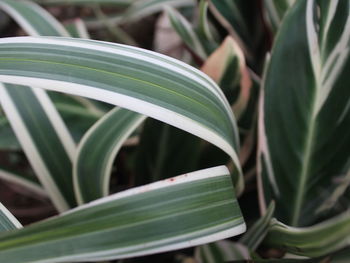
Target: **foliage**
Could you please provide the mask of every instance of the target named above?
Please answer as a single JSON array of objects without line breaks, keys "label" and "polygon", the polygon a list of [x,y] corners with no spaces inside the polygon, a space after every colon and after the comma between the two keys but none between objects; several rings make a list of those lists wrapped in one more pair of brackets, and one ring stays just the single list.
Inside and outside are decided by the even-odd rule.
[{"label": "foliage", "polygon": [[[349,86],[350,58],[350,0],[267,0],[261,1],[225,0],[30,0],[1,0],[0,7],[6,17],[0,24],[2,30],[14,29],[9,38],[4,32],[0,41],[0,178],[9,187],[46,202],[50,201],[58,215],[22,227],[21,219],[5,197],[0,204],[0,262],[62,262],[119,260],[123,262],[218,262],[249,260],[260,262],[345,262],[349,260],[349,225],[350,139],[347,135],[350,127],[350,93]],[[133,28],[149,23],[155,34],[141,37]],[[154,51],[132,46],[146,47],[145,38],[154,40]]]}]

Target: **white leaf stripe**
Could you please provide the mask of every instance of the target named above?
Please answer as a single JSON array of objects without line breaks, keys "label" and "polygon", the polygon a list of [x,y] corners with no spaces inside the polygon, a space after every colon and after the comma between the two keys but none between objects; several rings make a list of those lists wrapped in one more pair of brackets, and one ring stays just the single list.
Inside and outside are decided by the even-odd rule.
[{"label": "white leaf stripe", "polygon": [[52,177],[46,176],[50,173],[46,166],[37,149],[37,147],[32,140],[31,135],[23,121],[21,115],[18,111],[16,106],[9,95],[4,84],[0,83],[0,101],[6,114],[8,119],[10,120],[10,124],[14,127],[14,131],[17,137],[20,142],[27,157],[30,161],[33,168],[36,172],[39,179],[42,184],[48,192],[48,193],[52,198],[52,200],[56,207],[61,211],[67,210],[69,207],[68,205],[54,181]]},{"label": "white leaf stripe", "polygon": [[50,118],[48,118],[57,134],[71,161],[73,161],[76,155],[76,148],[75,143],[71,135],[61,117],[57,111],[55,107],[45,91],[37,88],[32,88],[33,92],[37,98],[39,102],[43,108],[46,114]]},{"label": "white leaf stripe", "polygon": [[336,12],[336,10],[339,0],[331,0],[333,1],[329,1],[329,6],[327,14],[325,28],[323,33],[323,37],[322,44],[324,44],[329,31],[330,26]]},{"label": "white leaf stripe", "polygon": [[[120,108],[115,108],[106,114],[87,131],[81,140],[78,147],[76,157],[73,167],[73,176],[75,192],[78,203],[81,204],[92,198],[107,196],[109,192],[109,182],[113,164],[115,157],[129,135],[144,121],[146,117]],[[101,196],[91,196],[91,192],[90,187],[100,188]],[[87,166],[87,163],[95,161],[100,164],[93,167]],[[98,182],[92,180],[98,176]],[[103,182],[99,185],[101,178]],[[89,186],[91,181],[93,185]],[[113,134],[113,138],[114,139],[109,135]]]},{"label": "white leaf stripe", "polygon": [[4,231],[22,228],[22,224],[18,221],[6,207],[0,202],[0,233]]}]

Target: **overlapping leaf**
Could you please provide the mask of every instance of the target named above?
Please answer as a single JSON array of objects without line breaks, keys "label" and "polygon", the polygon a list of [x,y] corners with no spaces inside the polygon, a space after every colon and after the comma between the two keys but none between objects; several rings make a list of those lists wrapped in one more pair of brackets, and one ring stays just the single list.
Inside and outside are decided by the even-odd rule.
[{"label": "overlapping leaf", "polygon": [[[42,88],[60,91],[92,98],[114,104],[144,114],[185,130],[214,144],[230,155],[236,165],[236,176],[240,171],[239,164],[236,153],[239,146],[236,125],[229,105],[221,90],[204,74],[185,64],[173,59],[148,51],[126,46],[95,41],[46,37],[46,38],[19,37],[19,38],[5,38],[0,40],[0,80],[6,82],[35,85]],[[235,184],[242,190],[242,180],[235,176]]]},{"label": "overlapping leaf", "polygon": [[123,192],[101,199],[45,221],[37,223],[20,230],[14,231],[0,235],[0,261],[9,263],[20,262],[60,262],[89,260],[93,261],[123,258],[148,254],[188,247],[221,239],[242,233],[245,227],[237,202],[233,197],[234,193],[231,179],[226,168],[223,166],[188,174]]},{"label": "overlapping leaf", "polygon": [[286,226],[286,225],[275,220],[271,222],[271,226],[265,242],[271,246],[282,248],[285,250],[294,254],[312,257],[324,256],[344,248],[348,246],[349,240],[348,230],[350,225],[350,217],[349,212],[346,212],[336,217],[318,224],[311,227],[298,228]]},{"label": "overlapping leaf", "polygon": [[260,116],[260,159],[262,170],[263,186],[266,202],[272,199],[276,199],[276,210],[278,219],[285,223],[296,226],[311,224],[320,216],[317,212],[331,193],[338,187],[336,181],[347,175],[350,168],[350,139],[348,131],[350,121],[349,100],[350,93],[348,73],[350,69],[349,49],[350,29],[350,0],[328,1],[299,0],[290,10],[281,27],[274,47],[264,83],[265,87],[265,93],[262,103],[263,110]]},{"label": "overlapping leaf", "polygon": [[79,144],[76,157],[74,164],[74,175],[75,188],[77,199],[81,204],[108,195],[109,191],[109,180],[114,159],[117,153],[126,139],[145,118],[145,116],[139,114],[125,109],[115,108],[98,121],[83,137]]},{"label": "overlapping leaf", "polygon": [[[72,138],[68,130],[45,91],[41,90],[27,89],[25,90],[20,87],[6,85],[1,85],[1,103],[22,147],[41,182],[47,190],[58,210],[63,211],[75,205],[75,201],[71,174],[72,168],[71,162],[74,154],[75,146]],[[20,24],[28,33],[36,36],[41,35],[68,36],[69,34],[61,24],[57,21],[45,10],[39,6],[31,2],[26,1],[22,2],[10,1],[5,0],[0,2],[0,8],[4,10]]]}]

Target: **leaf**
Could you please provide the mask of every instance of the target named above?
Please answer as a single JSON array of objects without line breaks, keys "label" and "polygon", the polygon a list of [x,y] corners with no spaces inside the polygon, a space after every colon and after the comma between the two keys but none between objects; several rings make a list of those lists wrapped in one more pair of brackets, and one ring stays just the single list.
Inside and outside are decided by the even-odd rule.
[{"label": "leaf", "polygon": [[49,36],[64,36],[68,37],[70,35],[63,26],[49,13],[38,5],[33,3],[29,1],[22,1],[2,0],[0,3],[0,8],[11,16],[29,35],[36,36],[44,35]]},{"label": "leaf", "polygon": [[204,60],[208,57],[207,56],[206,52],[199,38],[199,37],[185,17],[184,17],[177,11],[174,8],[168,7],[165,8],[166,14],[167,14],[173,28],[178,34],[187,47],[190,48],[193,53],[197,55],[200,59]]},{"label": "leaf", "polygon": [[135,181],[136,185],[140,185],[162,179],[165,179],[179,174],[198,169],[198,161],[201,151],[201,140],[188,133],[153,119],[148,119],[143,126],[142,132],[140,138],[140,142],[136,150],[135,161],[132,166],[135,167]]},{"label": "leaf", "polygon": [[0,202],[0,234],[3,232],[16,229],[22,228],[22,226],[18,220],[10,213],[4,205]]},{"label": "leaf", "polygon": [[120,108],[115,108],[108,113],[90,128],[79,143],[76,156],[74,163],[74,171],[73,176],[76,196],[79,203],[82,204],[96,199],[108,195],[109,191],[109,181],[114,159],[122,145],[129,136],[140,124],[145,118],[143,115]]},{"label": "leaf", "polygon": [[[231,180],[227,169],[221,166],[184,175],[126,191],[113,195],[79,207],[61,215],[29,226],[23,229],[0,235],[0,262],[59,262],[88,260],[95,261],[125,258],[178,249],[197,245],[239,234],[245,231],[245,225],[235,198]],[[173,222],[183,222],[178,224]]]},{"label": "leaf", "polygon": [[75,148],[70,147],[75,144],[66,130],[60,130],[65,125],[60,125],[60,119],[58,115],[46,94],[40,89],[31,89],[28,87],[0,83],[0,102],[27,157],[40,181],[47,191],[56,207],[61,211],[65,210],[70,206],[75,206],[75,200],[71,172],[72,166],[70,161],[73,159]]},{"label": "leaf", "polygon": [[270,25],[270,26],[275,33],[277,32],[280,25],[285,14],[292,5],[294,4],[295,0],[264,0],[264,4],[265,10],[264,15]]},{"label": "leaf", "polygon": [[[349,50],[350,29],[349,0],[331,1],[325,1],[299,0],[290,10],[286,16],[277,36],[264,82],[264,93],[261,106],[263,110],[260,115],[259,142],[262,183],[265,203],[272,199],[276,199],[276,215],[279,220],[293,226],[311,225],[321,215],[316,213],[336,186],[335,181],[337,177],[347,174],[350,169],[350,138],[347,134],[350,120],[349,101],[350,94],[348,73],[350,69]],[[319,8],[320,17],[316,20],[317,14]]]},{"label": "leaf", "polygon": [[269,232],[264,242],[270,246],[282,248],[291,253],[311,257],[317,257],[324,256],[348,246],[349,242],[349,236],[350,216],[349,212],[345,212],[345,213],[313,226],[301,228],[291,227],[275,220],[271,224]]},{"label": "leaf", "polygon": [[200,246],[196,248],[195,253],[196,262],[201,263],[212,263],[233,262],[240,262],[243,260],[251,260],[248,249],[243,245],[239,243],[228,241],[222,240],[220,241]]},{"label": "leaf", "polygon": [[89,34],[88,30],[85,23],[82,19],[78,18],[77,18],[71,23],[66,25],[66,28],[70,35],[70,36],[78,38],[90,39],[91,38]]},{"label": "leaf", "polygon": [[251,226],[247,232],[243,235],[239,241],[248,248],[253,251],[255,251],[263,240],[267,234],[270,228],[270,222],[273,216],[274,211],[275,207],[275,203],[271,202],[265,214]]},{"label": "leaf", "polygon": [[243,112],[248,103],[250,96],[252,85],[252,81],[249,74],[249,71],[246,65],[244,54],[236,42],[232,37],[228,36],[217,50],[215,50],[205,62],[201,69],[205,73],[211,77],[223,90],[233,108],[235,114],[238,118]]},{"label": "leaf", "polygon": [[102,4],[114,6],[119,7],[127,7],[131,5],[132,3],[136,1],[137,0],[33,0],[36,2],[45,5],[77,5],[96,4]]},{"label": "leaf", "polygon": [[[6,84],[5,85],[0,84],[0,90],[1,96],[0,100],[12,127],[22,147],[36,174],[44,187],[50,196],[53,203],[59,211],[63,211],[75,206],[75,202],[71,172],[72,170],[72,161],[75,150],[75,144],[68,130],[46,92],[42,90],[24,89]],[[5,0],[0,3],[0,8],[4,10],[20,24],[28,33],[36,36],[41,35],[57,35],[68,36],[69,34],[61,24],[57,21],[45,10],[39,6],[31,2],[18,2]]]},{"label": "leaf", "polygon": [[242,50],[247,53],[246,44],[250,42],[248,41],[250,37],[248,27],[246,23],[246,19],[244,18],[243,13],[241,9],[241,1],[221,0],[209,0],[209,7],[213,14],[217,19],[229,33],[237,42]]},{"label": "leaf", "polygon": [[0,149],[3,150],[18,150],[20,149],[20,145],[15,135],[12,130],[8,121],[5,116],[0,116]]},{"label": "leaf", "polygon": [[195,5],[195,1],[193,0],[144,0],[142,1],[135,1],[126,11],[123,15],[123,17],[124,21],[128,22],[136,20],[140,20],[140,19],[153,14],[160,12],[167,6],[171,6],[174,8],[186,7]]},{"label": "leaf", "polygon": [[[189,132],[214,144],[230,155],[236,165],[236,171],[240,173],[239,163],[236,152],[239,146],[236,124],[229,105],[221,91],[206,75],[183,63],[162,55],[136,48],[97,41],[47,37],[43,38],[20,37],[18,38],[4,38],[0,40],[0,81],[13,83],[34,85],[43,88],[96,99],[123,107],[157,119]],[[235,172],[234,181],[238,188],[238,192],[242,191],[243,182]]]}]

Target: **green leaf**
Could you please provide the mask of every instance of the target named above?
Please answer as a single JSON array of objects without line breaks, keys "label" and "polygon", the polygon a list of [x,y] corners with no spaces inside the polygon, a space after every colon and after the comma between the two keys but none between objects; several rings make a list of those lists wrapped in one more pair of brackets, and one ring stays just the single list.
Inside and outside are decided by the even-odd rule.
[{"label": "green leaf", "polygon": [[272,29],[275,33],[277,32],[280,25],[284,16],[290,7],[294,4],[295,0],[264,0],[265,14],[265,16]]},{"label": "green leaf", "polygon": [[275,203],[271,202],[265,214],[250,227],[248,231],[244,234],[240,240],[240,244],[241,243],[250,249],[250,250],[255,251],[268,233],[270,226],[270,222],[273,216],[274,211],[275,207]]},{"label": "green leaf", "polygon": [[269,245],[275,247],[282,248],[285,250],[294,254],[312,257],[324,256],[348,246],[349,242],[349,238],[350,216],[349,212],[345,212],[345,213],[313,226],[301,228],[290,227],[275,220],[271,222],[271,226],[268,234],[264,242]]},{"label": "green leaf", "polygon": [[17,229],[22,228],[22,226],[18,220],[11,214],[5,206],[0,202],[0,234],[3,232]]},{"label": "green leaf", "polygon": [[153,119],[148,119],[143,126],[142,132],[140,136],[140,142],[136,150],[135,161],[132,168],[135,168],[135,179],[136,185],[140,185],[151,182],[170,177],[190,171],[198,169],[198,163],[202,147],[201,146],[202,141],[190,134],[166,124],[165,124]]},{"label": "green leaf", "polygon": [[[261,106],[263,110],[260,115],[259,142],[262,183],[266,202],[272,199],[276,199],[276,215],[278,219],[285,223],[295,226],[309,225],[316,221],[320,215],[317,211],[337,186],[336,179],[346,175],[350,169],[350,138],[347,134],[350,120],[349,99],[350,94],[348,73],[350,69],[349,51],[350,27],[350,0],[330,1],[299,0],[290,10],[286,16],[277,36],[264,82],[264,93]],[[319,11],[320,17],[316,18]]]},{"label": "green leaf", "polygon": [[116,194],[79,207],[61,215],[29,226],[23,229],[0,235],[0,261],[9,263],[20,262],[51,262],[82,261],[88,259],[92,261],[115,259],[144,255],[183,248],[214,241],[239,234],[245,231],[245,225],[236,200],[234,198],[234,192],[228,171],[225,167],[221,166],[176,177]]},{"label": "green leaf", "polygon": [[137,0],[35,0],[33,1],[44,5],[77,5],[96,4],[101,4],[114,6],[121,7],[127,7],[131,5],[132,3],[136,1]]},{"label": "green leaf", "polygon": [[135,1],[134,4],[129,7],[123,15],[125,21],[138,20],[147,16],[160,12],[167,6],[171,6],[174,8],[186,7],[195,5],[195,1],[193,0],[145,0],[141,1]]},{"label": "green leaf", "polygon": [[15,135],[12,130],[8,121],[5,116],[0,116],[0,149],[3,150],[18,150],[20,149],[20,145]]},{"label": "green leaf", "polygon": [[61,120],[46,93],[40,89],[32,89],[28,87],[6,84],[0,84],[0,102],[27,157],[42,184],[48,192],[57,208],[62,211],[75,204],[75,200],[71,173],[72,167],[72,162],[75,152],[75,148],[74,143],[67,130],[61,130],[64,125],[60,124]]},{"label": "green leaf", "polygon": [[17,38],[4,38],[0,40],[0,81],[13,83],[34,85],[39,87],[92,98],[123,107],[157,119],[189,132],[212,143],[230,155],[236,165],[236,171],[234,175],[234,181],[238,188],[238,192],[242,191],[243,183],[241,177],[236,175],[240,173],[240,167],[236,152],[239,144],[235,120],[229,105],[221,90],[211,79],[199,71],[181,62],[156,53],[132,47],[96,41],[48,37],[42,38],[21,37]]},{"label": "green leaf", "polygon": [[219,22],[222,24],[229,33],[238,43],[241,48],[246,52],[245,44],[251,45],[249,40],[251,36],[249,34],[250,32],[248,27],[244,16],[244,12],[242,12],[242,1],[220,0],[210,0],[209,5],[210,9]]},{"label": "green leaf", "polygon": [[109,191],[109,181],[114,159],[122,145],[129,136],[140,124],[146,117],[131,111],[119,108],[115,108],[98,121],[94,126],[90,128],[79,143],[74,164],[74,171],[73,176],[76,196],[79,203],[85,203],[96,199],[108,195]]},{"label": "green leaf", "polygon": [[68,37],[70,35],[63,26],[49,13],[38,5],[29,1],[22,1],[2,0],[0,3],[0,8],[11,16],[29,35],[36,36],[44,35],[45,36],[64,36]]},{"label": "green leaf", "polygon": [[250,260],[251,258],[248,249],[243,245],[239,243],[228,241],[223,240],[217,242],[204,245],[200,246],[196,248],[195,253],[196,262],[205,263],[212,263],[233,262],[240,262],[244,260]]},{"label": "green leaf", "polygon": [[200,59],[204,60],[208,57],[207,56],[206,52],[199,38],[199,37],[192,27],[192,25],[177,11],[173,8],[169,7],[165,7],[167,8],[165,9],[170,21],[173,28],[178,34],[185,44],[190,48],[193,53],[197,55]]},{"label": "green leaf", "polygon": [[[2,95],[0,99],[3,108],[20,143],[40,181],[49,194],[58,211],[63,211],[76,205],[74,194],[72,179],[72,161],[75,150],[75,144],[68,130],[50,99],[45,91],[7,85],[0,85],[0,91]],[[36,36],[41,35],[68,36],[69,34],[61,24],[44,9],[34,3],[25,1],[21,2],[3,0],[0,4],[0,8],[4,10],[20,24],[28,33]]]}]

